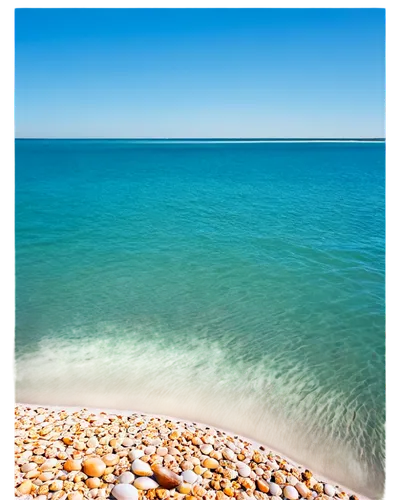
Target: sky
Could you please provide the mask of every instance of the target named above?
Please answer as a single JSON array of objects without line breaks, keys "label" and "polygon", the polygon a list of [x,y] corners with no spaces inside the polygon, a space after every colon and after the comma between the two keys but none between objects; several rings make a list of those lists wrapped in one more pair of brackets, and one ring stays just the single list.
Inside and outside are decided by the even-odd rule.
[{"label": "sky", "polygon": [[15,137],[50,138],[209,138],[213,137],[246,138],[372,138],[385,137],[385,9],[16,9],[15,15]]}]

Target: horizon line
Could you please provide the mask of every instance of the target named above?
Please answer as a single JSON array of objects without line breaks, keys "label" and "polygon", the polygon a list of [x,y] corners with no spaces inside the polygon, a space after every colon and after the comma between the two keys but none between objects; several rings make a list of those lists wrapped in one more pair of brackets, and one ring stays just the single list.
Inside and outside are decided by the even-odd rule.
[{"label": "horizon line", "polygon": [[157,137],[15,137],[14,140],[111,140],[125,140],[170,141],[386,141],[386,137],[345,137],[341,138],[323,137],[309,137],[307,138],[293,137],[224,137]]}]

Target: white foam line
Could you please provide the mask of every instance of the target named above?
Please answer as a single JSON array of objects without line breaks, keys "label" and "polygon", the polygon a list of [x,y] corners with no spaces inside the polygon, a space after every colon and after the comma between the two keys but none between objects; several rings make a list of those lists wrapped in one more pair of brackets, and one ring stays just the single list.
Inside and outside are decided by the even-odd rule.
[{"label": "white foam line", "polygon": [[[256,450],[261,446],[275,455],[277,455],[293,465],[306,469],[312,469],[272,448],[253,439],[248,438],[235,433],[215,426],[192,421],[160,414],[148,413],[142,411],[128,410],[121,410],[106,408],[93,408],[89,406],[69,406],[47,405],[42,405],[18,402],[13,405],[29,408],[43,408],[56,411],[64,410],[70,414],[77,411],[86,410],[96,415],[103,412],[108,414],[128,416],[133,414],[140,415],[145,415],[149,418],[158,418],[175,422],[182,422],[191,425],[195,425],[202,429],[211,428],[218,430],[231,437],[237,436],[243,441],[250,443]],[[337,486],[346,492],[357,496],[359,500],[374,500],[355,491],[319,473],[313,471],[313,475],[323,483],[328,483]]]}]

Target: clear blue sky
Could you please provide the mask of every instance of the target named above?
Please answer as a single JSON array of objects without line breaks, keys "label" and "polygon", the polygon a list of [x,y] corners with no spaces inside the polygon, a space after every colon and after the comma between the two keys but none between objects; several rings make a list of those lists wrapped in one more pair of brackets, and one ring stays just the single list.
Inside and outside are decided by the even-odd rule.
[{"label": "clear blue sky", "polygon": [[15,31],[15,115],[16,137],[383,137],[385,133],[385,11],[381,9],[17,9]]}]

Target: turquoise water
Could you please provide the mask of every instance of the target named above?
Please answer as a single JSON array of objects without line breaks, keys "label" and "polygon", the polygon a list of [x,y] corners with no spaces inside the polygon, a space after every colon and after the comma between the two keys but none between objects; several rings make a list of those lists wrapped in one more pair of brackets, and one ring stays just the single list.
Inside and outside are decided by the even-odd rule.
[{"label": "turquoise water", "polygon": [[297,143],[64,140],[16,140],[16,396],[18,401],[142,410],[197,420],[220,426],[257,439],[357,491],[380,497],[384,479],[385,365],[385,149],[384,143]]}]

